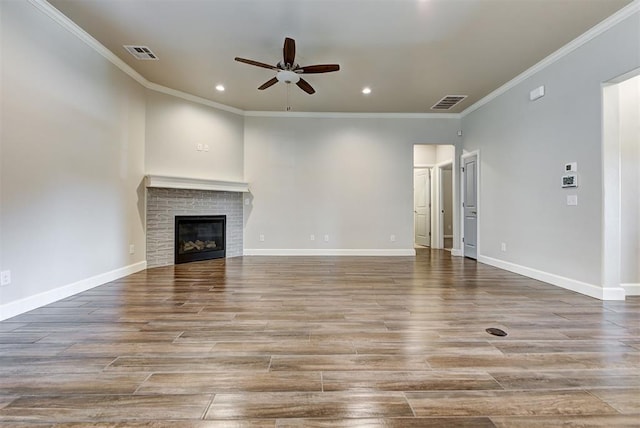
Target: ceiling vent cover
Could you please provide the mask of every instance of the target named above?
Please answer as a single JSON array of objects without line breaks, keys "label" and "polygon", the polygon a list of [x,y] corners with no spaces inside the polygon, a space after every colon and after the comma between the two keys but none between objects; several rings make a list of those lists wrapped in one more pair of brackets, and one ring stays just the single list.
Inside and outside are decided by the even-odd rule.
[{"label": "ceiling vent cover", "polygon": [[449,110],[459,103],[467,97],[466,95],[447,95],[440,100],[434,105],[430,108],[433,110]]},{"label": "ceiling vent cover", "polygon": [[158,60],[158,57],[146,46],[124,45],[124,48],[136,58],[139,60]]}]

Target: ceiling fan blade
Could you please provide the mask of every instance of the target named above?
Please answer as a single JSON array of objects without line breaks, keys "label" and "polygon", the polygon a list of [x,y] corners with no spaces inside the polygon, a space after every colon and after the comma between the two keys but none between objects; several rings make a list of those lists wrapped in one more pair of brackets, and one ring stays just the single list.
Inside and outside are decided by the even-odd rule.
[{"label": "ceiling fan blade", "polygon": [[277,67],[267,64],[252,60],[238,57],[235,58],[236,61],[256,66],[269,69],[276,70],[277,70]]},{"label": "ceiling fan blade", "polygon": [[302,73],[309,74],[325,73],[330,72],[339,71],[340,67],[338,64],[323,64],[319,65],[314,65],[302,67],[298,67],[295,71],[297,72],[301,71]]},{"label": "ceiling fan blade", "polygon": [[309,94],[314,94],[315,92],[315,90],[308,82],[301,78],[296,84],[299,87],[303,90]]},{"label": "ceiling fan blade", "polygon": [[270,87],[271,86],[278,82],[278,79],[275,77],[266,82],[257,89],[262,90],[263,90]]},{"label": "ceiling fan blade", "polygon": [[283,53],[284,64],[286,65],[288,64],[292,66],[295,60],[295,40],[287,37],[284,42]]}]

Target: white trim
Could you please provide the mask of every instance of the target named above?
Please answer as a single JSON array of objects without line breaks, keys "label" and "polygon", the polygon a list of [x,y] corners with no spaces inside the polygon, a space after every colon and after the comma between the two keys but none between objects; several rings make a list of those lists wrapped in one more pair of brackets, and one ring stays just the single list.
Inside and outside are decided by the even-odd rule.
[{"label": "white trim", "polygon": [[147,81],[144,85],[147,89],[173,96],[179,98],[196,103],[204,105],[239,115],[244,115],[244,111],[240,109],[219,103],[197,96],[177,90],[173,89],[154,83]]},{"label": "white trim", "polygon": [[248,117],[285,117],[348,118],[405,118],[428,119],[432,118],[445,119],[461,119],[515,86],[568,54],[635,13],[640,10],[640,0],[635,0],[561,48],[505,84],[481,99],[460,113],[372,113],[310,112],[260,111],[246,111],[212,101],[153,83],[146,79],[94,38],[50,4],[44,0],[27,0],[34,6],[47,15],[64,28],[69,31],[146,88],[155,91],[179,97],[184,99]]},{"label": "white trim", "polygon": [[621,283],[620,285],[625,291],[626,296],[640,296],[640,283]]},{"label": "white trim", "polygon": [[112,52],[71,20],[55,8],[45,0],[27,0],[35,7],[48,16],[62,27],[67,30],[121,70],[146,88],[149,83],[146,79],[118,57]]},{"label": "white trim", "polygon": [[170,176],[145,175],[145,183],[146,187],[182,189],[195,190],[208,190],[215,191],[238,192],[249,192],[249,184],[244,182],[238,182],[215,180]]},{"label": "white trim", "polygon": [[347,118],[352,119],[356,118],[369,119],[379,119],[383,118],[396,119],[460,119],[460,113],[386,113],[364,112],[310,112],[264,111],[244,111],[244,115],[248,117],[276,117],[299,118]]},{"label": "white trim", "polygon": [[514,87],[572,52],[629,17],[640,10],[640,0],[635,0],[573,40],[551,54],[525,71],[470,106],[460,113],[460,117],[462,118],[498,97]]},{"label": "white trim", "polygon": [[443,235],[443,238],[453,238],[453,235]]},{"label": "white trim", "polygon": [[244,249],[244,256],[416,256],[415,249]]},{"label": "white trim", "polygon": [[146,261],[136,263],[107,272],[44,292],[15,301],[0,306],[0,321],[13,317],[37,308],[47,305],[76,294],[96,287],[146,269]]},{"label": "white trim", "polygon": [[463,256],[462,250],[453,248],[451,251],[452,256],[460,257],[464,257]]},{"label": "white trim", "polygon": [[607,287],[603,288],[598,285],[591,284],[554,274],[546,272],[509,262],[485,256],[478,255],[478,261],[482,263],[538,280],[572,291],[602,300],[625,300],[625,290],[621,287]]}]

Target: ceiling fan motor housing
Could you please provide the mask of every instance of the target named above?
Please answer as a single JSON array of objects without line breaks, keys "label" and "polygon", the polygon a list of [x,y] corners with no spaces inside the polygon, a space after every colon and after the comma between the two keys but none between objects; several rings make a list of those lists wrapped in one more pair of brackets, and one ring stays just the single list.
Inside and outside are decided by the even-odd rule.
[{"label": "ceiling fan motor housing", "polygon": [[300,76],[296,73],[292,71],[288,70],[280,70],[276,75],[276,77],[279,82],[283,82],[288,84],[292,83],[296,83],[300,80]]}]

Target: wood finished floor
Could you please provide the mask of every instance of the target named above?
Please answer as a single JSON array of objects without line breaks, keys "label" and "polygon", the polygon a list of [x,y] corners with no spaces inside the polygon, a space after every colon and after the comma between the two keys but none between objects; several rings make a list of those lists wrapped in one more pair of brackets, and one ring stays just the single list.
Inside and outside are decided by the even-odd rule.
[{"label": "wood finished floor", "polygon": [[[546,427],[555,426],[640,427],[640,298],[629,298],[623,302],[603,302],[465,259],[451,257],[449,252],[419,249],[417,257],[298,257],[243,257],[146,270],[0,323],[0,426],[133,427],[299,427],[361,427]],[[507,337],[489,336],[484,329],[495,326],[509,332]]]}]

